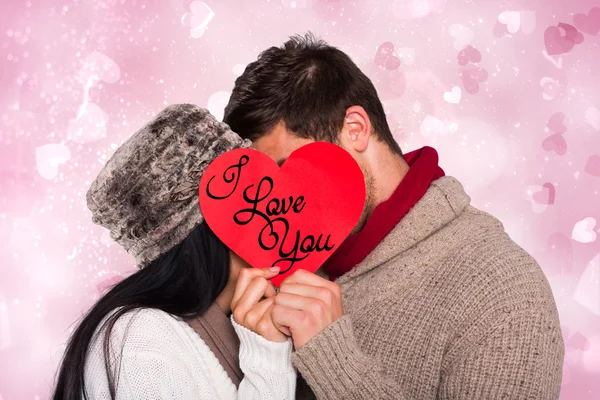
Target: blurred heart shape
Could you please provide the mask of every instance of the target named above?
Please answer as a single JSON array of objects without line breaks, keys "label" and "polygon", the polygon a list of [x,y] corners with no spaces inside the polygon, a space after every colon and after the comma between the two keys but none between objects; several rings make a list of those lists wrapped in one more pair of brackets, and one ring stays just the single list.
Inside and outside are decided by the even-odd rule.
[{"label": "blurred heart shape", "polygon": [[102,109],[94,103],[88,103],[84,105],[84,109],[80,116],[70,120],[67,131],[69,140],[82,144],[92,142],[106,137],[106,115]]},{"label": "blurred heart shape", "polygon": [[521,22],[520,13],[517,11],[503,11],[498,17],[498,21],[503,24],[507,26],[508,32],[513,34],[517,32],[521,26]]},{"label": "blurred heart shape", "polygon": [[546,138],[542,143],[543,150],[548,151],[554,151],[558,155],[562,156],[562,155],[566,154],[567,150],[567,144],[562,134],[556,133]]},{"label": "blurred heart shape", "polygon": [[36,147],[35,152],[36,163],[39,174],[45,179],[52,180],[58,175],[58,166],[65,163],[70,159],[71,155],[70,151],[64,144],[48,144]]},{"label": "blurred heart shape", "polygon": [[469,45],[465,49],[461,50],[457,56],[457,60],[459,65],[463,66],[468,64],[469,62],[478,63],[481,61],[481,53],[475,48]]},{"label": "blurred heart shape", "polygon": [[500,13],[498,17],[496,26],[494,26],[494,33],[497,37],[501,37],[504,35],[504,31],[497,25],[503,26],[506,32],[514,34],[520,30],[526,34],[531,34],[535,29],[536,16],[534,11],[505,11]]},{"label": "blurred heart shape", "polygon": [[576,334],[571,335],[568,339],[565,344],[566,350],[577,350],[586,351],[590,349],[590,343],[588,339],[584,335],[579,332],[574,333]]},{"label": "blurred heart shape", "polygon": [[600,155],[593,155],[588,158],[588,159],[586,163],[585,170],[585,172],[591,175],[596,177],[600,177]]},{"label": "blurred heart shape", "polygon": [[593,106],[591,106],[587,108],[585,116],[586,120],[591,127],[596,130],[600,130],[600,110]]},{"label": "blurred heart shape", "polygon": [[577,242],[585,244],[595,242],[597,235],[594,229],[596,225],[596,220],[592,217],[587,217],[577,222],[574,226],[572,232],[571,238]]},{"label": "blurred heart shape", "polygon": [[575,27],[581,31],[591,35],[597,35],[600,30],[600,7],[594,7],[586,14],[576,14],[574,17],[574,23]]},{"label": "blurred heart shape", "polygon": [[454,24],[449,27],[449,32],[451,36],[455,39],[453,45],[454,49],[459,51],[463,49],[470,44],[474,36],[474,32],[469,28],[463,25],[458,24]]},{"label": "blurred heart shape", "polygon": [[480,67],[474,66],[470,66],[461,70],[460,74],[463,84],[464,88],[467,93],[474,94],[478,93],[480,85],[479,84],[486,81],[488,77],[488,72],[484,69]]},{"label": "blurred heart shape", "polygon": [[538,192],[533,193],[533,200],[538,204],[546,205],[550,205],[554,204],[555,200],[556,192],[554,185],[549,182],[545,182],[542,186],[541,190],[537,191]]},{"label": "blurred heart shape", "polygon": [[374,61],[376,65],[387,70],[395,70],[399,68],[401,64],[401,60],[394,54],[394,44],[390,42],[385,42],[381,44],[377,50]]},{"label": "blurred heart shape", "polygon": [[560,112],[557,112],[552,115],[547,123],[547,127],[553,132],[555,133],[564,134],[567,130],[567,129],[563,122],[565,117],[564,113]]},{"label": "blurred heart shape", "polygon": [[415,60],[415,50],[414,48],[402,47],[404,48],[400,48],[395,52],[397,57],[406,65],[413,65]]},{"label": "blurred heart shape", "polygon": [[535,30],[536,22],[536,16],[534,11],[520,11],[520,18],[521,32],[527,34],[531,34]]},{"label": "blurred heart shape", "polygon": [[555,55],[567,53],[573,48],[575,44],[581,44],[584,40],[583,36],[574,26],[560,22],[557,26],[552,26],[547,28],[544,33],[544,39],[546,50],[548,55]]},{"label": "blurred heart shape", "polygon": [[450,92],[445,92],[443,95],[443,99],[447,102],[452,104],[456,104],[460,103],[462,92],[459,86],[453,86]]},{"label": "blurred heart shape", "polygon": [[554,203],[555,199],[556,191],[553,185],[547,182],[544,186],[534,185],[527,185],[526,197],[531,203],[531,207],[532,211],[538,214],[543,213],[550,206]]},{"label": "blurred heart shape", "polygon": [[211,21],[215,14],[211,8],[202,1],[193,1],[189,6],[190,11],[182,16],[181,23],[185,26],[190,28],[190,33],[191,37],[196,39],[202,37],[210,21]]},{"label": "blurred heart shape", "polygon": [[116,62],[106,55],[98,51],[94,51],[84,59],[82,68],[79,73],[79,79],[81,83],[89,88],[99,81],[103,81],[107,83],[116,83],[120,77],[120,69]]}]

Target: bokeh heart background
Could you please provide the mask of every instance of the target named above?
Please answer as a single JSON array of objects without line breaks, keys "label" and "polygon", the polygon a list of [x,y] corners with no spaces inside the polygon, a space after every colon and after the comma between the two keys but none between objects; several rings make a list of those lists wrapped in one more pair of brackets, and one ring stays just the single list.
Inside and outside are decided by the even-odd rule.
[{"label": "bokeh heart background", "polygon": [[553,288],[561,318],[566,348],[561,399],[600,399],[600,125],[600,0],[383,0],[379,1],[319,0],[194,1],[174,0],[26,0],[1,2],[0,17],[0,399],[47,399],[71,324],[111,285],[134,270],[133,260],[113,243],[105,230],[92,224],[85,202],[86,189],[105,162],[122,142],[167,104],[189,102],[207,107],[220,119],[235,79],[264,48],[282,43],[290,35],[311,30],[348,53],[373,80],[384,103],[394,135],[405,152],[427,144],[438,148],[445,171],[463,181],[476,206],[500,218],[513,238],[538,259]]}]

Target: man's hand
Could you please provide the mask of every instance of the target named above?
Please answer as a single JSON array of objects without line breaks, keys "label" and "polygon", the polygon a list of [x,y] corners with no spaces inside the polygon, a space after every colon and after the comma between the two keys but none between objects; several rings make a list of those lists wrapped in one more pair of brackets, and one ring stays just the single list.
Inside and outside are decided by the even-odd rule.
[{"label": "man's hand", "polygon": [[255,268],[244,268],[240,272],[231,305],[234,321],[270,341],[277,342],[283,342],[287,340],[287,336],[276,328],[271,318],[271,312],[274,306],[275,289],[273,284],[267,280],[277,275],[279,269],[275,270]]},{"label": "man's hand", "polygon": [[275,297],[275,305],[271,312],[273,321],[279,329],[289,328],[296,351],[324,329],[343,315],[343,311],[340,286],[317,275],[303,270],[298,270],[282,282],[279,293]]}]

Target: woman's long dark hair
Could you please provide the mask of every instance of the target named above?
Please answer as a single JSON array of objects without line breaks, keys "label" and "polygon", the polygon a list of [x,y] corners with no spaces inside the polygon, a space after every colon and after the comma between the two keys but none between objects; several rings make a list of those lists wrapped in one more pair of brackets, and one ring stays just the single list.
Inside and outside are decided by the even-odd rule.
[{"label": "woman's long dark hair", "polygon": [[95,333],[104,319],[113,311],[120,308],[105,321],[106,330],[104,337],[104,355],[107,368],[111,398],[115,398],[115,377],[108,373],[108,361],[109,335],[117,319],[125,313],[138,308],[155,308],[187,320],[195,318],[203,314],[223,290],[228,282],[230,269],[230,254],[228,249],[203,222],[191,232],[187,238],[175,247],[139,271],[120,282],[100,299],[85,316],[69,340],[59,372],[53,400],[67,400],[86,399],[84,376],[86,358]]}]

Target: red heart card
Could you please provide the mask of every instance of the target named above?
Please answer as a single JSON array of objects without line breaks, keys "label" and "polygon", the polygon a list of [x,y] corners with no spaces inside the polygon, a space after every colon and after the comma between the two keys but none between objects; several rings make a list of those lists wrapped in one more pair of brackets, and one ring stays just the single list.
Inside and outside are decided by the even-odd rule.
[{"label": "red heart card", "polygon": [[285,277],[299,269],[315,272],[346,238],[355,226],[363,210],[366,195],[364,177],[359,166],[349,153],[337,145],[323,142],[315,142],[299,148],[290,155],[281,168],[267,155],[252,149],[238,149],[227,152],[215,159],[207,168],[200,181],[199,197],[202,214],[212,230],[225,244],[253,267],[264,268],[280,265],[281,273],[271,280],[277,287]]}]

